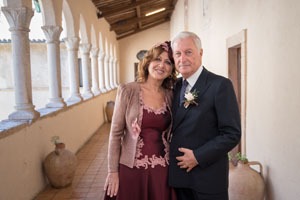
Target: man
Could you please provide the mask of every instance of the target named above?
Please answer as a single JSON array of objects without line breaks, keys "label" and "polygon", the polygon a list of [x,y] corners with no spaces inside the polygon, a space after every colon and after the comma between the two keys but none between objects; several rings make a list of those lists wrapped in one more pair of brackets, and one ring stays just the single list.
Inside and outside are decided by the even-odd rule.
[{"label": "man", "polygon": [[238,144],[241,135],[240,128],[240,117],[236,98],[232,84],[230,80],[212,73],[205,69],[202,65],[202,58],[203,52],[200,39],[196,34],[189,32],[180,32],[172,41],[173,54],[176,68],[182,76],[177,82],[174,88],[174,96],[172,110],[174,120],[173,124],[170,148],[169,182],[170,186],[175,188],[178,200],[228,200],[228,160],[227,153]]}]

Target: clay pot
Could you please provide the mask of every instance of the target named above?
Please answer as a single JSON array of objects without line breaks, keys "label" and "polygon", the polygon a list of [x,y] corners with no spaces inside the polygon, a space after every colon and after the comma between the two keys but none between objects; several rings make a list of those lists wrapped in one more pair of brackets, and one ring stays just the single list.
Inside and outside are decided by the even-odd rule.
[{"label": "clay pot", "polygon": [[[264,198],[264,193],[265,187],[264,180],[262,174],[262,165],[258,162],[254,161],[243,164],[240,160],[235,168],[232,164],[229,168],[229,200],[263,200]],[[259,173],[255,170],[250,167],[252,165],[259,165],[260,169]]]},{"label": "clay pot", "polygon": [[114,107],[115,103],[113,101],[109,101],[109,103],[108,101],[105,109],[107,118],[107,119],[109,123],[112,121],[112,117],[114,109]]},{"label": "clay pot", "polygon": [[55,188],[63,188],[68,186],[72,184],[72,181],[74,177],[77,164],[77,159],[75,155],[75,154],[70,151],[65,149],[65,144],[63,143],[57,143],[56,146],[55,150],[49,154],[46,158],[44,162],[44,164],[46,175],[51,185]]}]

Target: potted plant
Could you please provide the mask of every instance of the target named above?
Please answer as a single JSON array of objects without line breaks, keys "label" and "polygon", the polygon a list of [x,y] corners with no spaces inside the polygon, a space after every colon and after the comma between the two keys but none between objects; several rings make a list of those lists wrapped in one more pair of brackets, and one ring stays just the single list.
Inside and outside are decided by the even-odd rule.
[{"label": "potted plant", "polygon": [[61,142],[58,142],[59,138],[59,136],[53,136],[51,139],[55,146],[55,150],[49,153],[46,158],[44,162],[44,166],[46,174],[47,177],[52,187],[57,188],[63,188],[69,186],[72,182],[74,177],[77,164],[77,159],[74,153],[66,149],[65,148],[65,144]]},{"label": "potted plant", "polygon": [[[230,165],[229,174],[229,199],[232,200],[264,200],[264,190],[265,186],[263,177],[262,172],[262,166],[260,162],[254,161],[249,162],[246,156],[239,152],[234,156],[238,161],[236,166]],[[250,167],[252,165],[258,165],[260,170],[258,172]],[[234,157],[229,152],[228,156],[230,160]]]}]

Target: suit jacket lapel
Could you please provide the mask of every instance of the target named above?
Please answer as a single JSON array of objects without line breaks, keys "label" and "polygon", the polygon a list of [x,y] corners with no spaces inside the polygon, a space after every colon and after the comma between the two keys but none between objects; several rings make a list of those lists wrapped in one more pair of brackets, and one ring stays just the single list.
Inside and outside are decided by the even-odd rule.
[{"label": "suit jacket lapel", "polygon": [[[200,75],[197,81],[193,87],[190,91],[195,91],[193,90],[199,91],[196,101],[198,104],[198,106],[202,106],[199,104],[199,100],[201,97],[205,92],[210,85],[207,81],[207,78],[208,72],[204,67],[203,70]],[[196,105],[191,104],[186,109],[182,104],[177,110],[175,114],[174,112],[174,117],[173,132],[176,128],[182,121],[184,119],[186,114]],[[181,92],[176,92],[179,93]],[[178,95],[179,97],[179,94]]]}]

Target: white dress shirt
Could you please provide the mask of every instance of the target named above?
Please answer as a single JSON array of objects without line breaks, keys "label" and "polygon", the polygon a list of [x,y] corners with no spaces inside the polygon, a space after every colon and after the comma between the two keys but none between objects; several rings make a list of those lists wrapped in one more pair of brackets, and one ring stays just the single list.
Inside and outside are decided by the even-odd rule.
[{"label": "white dress shirt", "polygon": [[[197,71],[188,78],[186,79],[188,83],[188,85],[185,92],[189,92],[193,87],[198,79],[203,69],[203,68],[202,64],[201,67],[199,67]],[[184,82],[184,79],[183,80]]]}]

